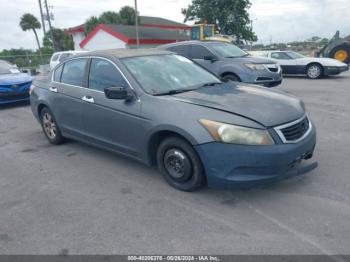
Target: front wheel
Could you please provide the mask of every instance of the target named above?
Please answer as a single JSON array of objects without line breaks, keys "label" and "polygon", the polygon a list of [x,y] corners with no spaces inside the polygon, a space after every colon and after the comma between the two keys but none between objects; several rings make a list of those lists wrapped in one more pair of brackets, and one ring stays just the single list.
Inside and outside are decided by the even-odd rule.
[{"label": "front wheel", "polygon": [[49,109],[45,107],[45,108],[42,109],[40,114],[42,127],[45,135],[51,144],[53,144],[57,145],[62,144],[65,140],[65,139],[62,135],[60,130],[53,115]]},{"label": "front wheel", "polygon": [[234,81],[235,82],[241,82],[241,81],[236,75],[232,74],[227,74],[223,76],[222,79],[224,82]]},{"label": "front wheel", "polygon": [[317,79],[322,77],[323,71],[323,67],[321,65],[317,64],[312,64],[307,67],[307,73],[306,71],[308,78],[313,79]]},{"label": "front wheel", "polygon": [[161,142],[158,148],[157,153],[157,162],[158,168],[167,182],[172,186],[177,189],[183,191],[194,191],[202,187],[205,183],[205,177],[203,168],[200,160],[197,154],[189,143],[182,139],[177,137],[169,137]]}]

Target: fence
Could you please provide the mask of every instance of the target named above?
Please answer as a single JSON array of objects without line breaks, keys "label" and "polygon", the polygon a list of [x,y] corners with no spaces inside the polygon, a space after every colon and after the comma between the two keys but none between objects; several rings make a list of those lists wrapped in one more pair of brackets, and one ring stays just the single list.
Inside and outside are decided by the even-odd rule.
[{"label": "fence", "polygon": [[20,54],[18,55],[0,55],[0,60],[5,60],[13,64],[17,65],[20,69],[24,70],[39,69],[39,65],[45,65],[50,63],[50,61],[52,54],[42,54],[41,56],[38,54]]}]

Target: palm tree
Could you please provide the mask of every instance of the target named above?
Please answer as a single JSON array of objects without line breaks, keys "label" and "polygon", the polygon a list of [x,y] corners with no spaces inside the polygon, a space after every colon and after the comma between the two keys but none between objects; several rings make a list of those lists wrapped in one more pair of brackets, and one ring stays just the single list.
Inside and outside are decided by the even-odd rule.
[{"label": "palm tree", "polygon": [[41,49],[41,48],[39,40],[36,29],[40,29],[41,27],[41,25],[37,18],[33,15],[29,13],[26,13],[21,17],[19,25],[23,31],[33,30],[33,32],[35,35],[36,40],[37,42],[40,58],[42,58]]}]

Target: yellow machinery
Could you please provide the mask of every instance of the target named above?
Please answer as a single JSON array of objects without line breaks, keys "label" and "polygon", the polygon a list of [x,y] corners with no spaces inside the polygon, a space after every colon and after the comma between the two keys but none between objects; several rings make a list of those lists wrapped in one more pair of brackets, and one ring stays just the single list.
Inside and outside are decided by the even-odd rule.
[{"label": "yellow machinery", "polygon": [[192,26],[191,31],[191,38],[192,40],[209,41],[217,41],[226,42],[230,43],[232,41],[229,37],[222,35],[216,35],[215,28],[216,29],[214,24],[197,24]]}]

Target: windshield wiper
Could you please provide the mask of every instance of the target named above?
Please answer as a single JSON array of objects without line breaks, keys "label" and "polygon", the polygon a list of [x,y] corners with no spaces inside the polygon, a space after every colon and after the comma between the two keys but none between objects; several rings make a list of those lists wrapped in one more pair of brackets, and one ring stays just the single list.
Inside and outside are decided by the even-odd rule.
[{"label": "windshield wiper", "polygon": [[220,84],[222,84],[222,82],[210,82],[208,83],[204,83],[206,84],[201,85],[196,89],[199,89],[205,87],[214,86]]},{"label": "windshield wiper", "polygon": [[205,87],[216,86],[214,85],[222,84],[222,82],[208,82],[210,83],[205,83],[201,85],[197,86],[195,87],[197,88],[181,89],[175,90],[171,90],[167,92],[162,93],[158,93],[154,94],[154,96],[158,96],[173,95],[187,92],[194,91]]},{"label": "windshield wiper", "polygon": [[161,93],[157,93],[153,95],[155,96],[160,96],[171,95],[183,93],[188,92],[195,90],[196,89],[181,89],[179,90],[171,90],[167,92]]}]

